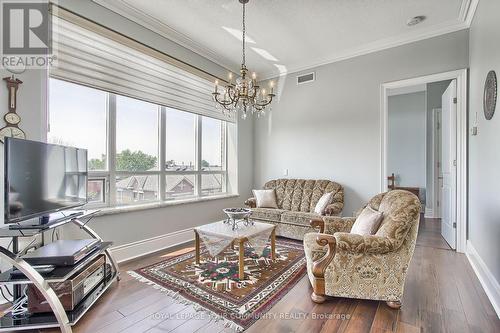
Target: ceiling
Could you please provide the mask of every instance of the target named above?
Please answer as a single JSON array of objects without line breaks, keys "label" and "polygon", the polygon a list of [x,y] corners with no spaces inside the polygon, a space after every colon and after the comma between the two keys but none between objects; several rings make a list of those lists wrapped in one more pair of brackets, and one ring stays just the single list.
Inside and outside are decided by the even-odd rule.
[{"label": "ceiling", "polygon": [[[247,10],[247,66],[250,71],[256,71],[260,80],[281,74],[289,73],[340,60],[467,28],[470,26],[478,0],[290,0],[250,0]],[[237,0],[92,0],[192,50],[233,71],[237,71],[241,62],[241,4]],[[428,19],[411,28],[406,25],[408,19],[418,15],[425,15]]]}]

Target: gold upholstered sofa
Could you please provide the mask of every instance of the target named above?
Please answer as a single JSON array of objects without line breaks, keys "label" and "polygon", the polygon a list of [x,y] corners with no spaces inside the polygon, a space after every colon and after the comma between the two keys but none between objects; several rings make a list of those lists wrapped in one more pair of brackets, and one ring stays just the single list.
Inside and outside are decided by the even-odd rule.
[{"label": "gold upholstered sofa", "polygon": [[[324,216],[335,216],[341,214],[344,204],[344,194],[343,187],[339,184],[335,182],[326,180],[284,179],[270,180],[264,186],[265,190],[275,189],[277,208],[256,208],[256,202],[255,198],[250,198],[244,203],[252,209],[252,213],[251,218],[276,225],[276,235],[299,240],[302,240],[305,234],[317,230],[309,224],[312,219],[320,219]],[[322,215],[314,213],[315,207],[322,195],[329,192],[333,193],[331,201],[326,207]]]},{"label": "gold upholstered sofa", "polygon": [[312,223],[320,226],[320,233],[307,233],[304,238],[304,247],[306,255],[308,276],[315,292],[311,296],[312,300],[318,303],[324,302],[326,296],[367,299],[386,301],[390,307],[400,308],[405,279],[415,246],[420,216],[420,201],[414,194],[401,190],[395,190],[380,194],[371,199],[368,204],[373,209],[383,213],[381,222],[377,232],[373,235],[363,236],[349,233],[356,218],[327,217]]}]

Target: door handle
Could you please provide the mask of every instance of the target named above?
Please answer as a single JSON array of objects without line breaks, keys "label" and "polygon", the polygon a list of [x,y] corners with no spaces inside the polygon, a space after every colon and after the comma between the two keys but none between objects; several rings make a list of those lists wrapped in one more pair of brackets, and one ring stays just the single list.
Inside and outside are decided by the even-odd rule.
[{"label": "door handle", "polygon": [[441,180],[445,179],[441,176],[438,176],[439,181],[440,180]]}]

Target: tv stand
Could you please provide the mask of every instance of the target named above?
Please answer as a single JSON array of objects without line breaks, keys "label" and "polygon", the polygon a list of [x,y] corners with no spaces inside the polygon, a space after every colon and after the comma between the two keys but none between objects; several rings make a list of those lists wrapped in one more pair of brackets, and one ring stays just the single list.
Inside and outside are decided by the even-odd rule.
[{"label": "tv stand", "polygon": [[96,213],[98,210],[87,211],[81,210],[73,210],[71,211],[67,211],[68,215],[64,215],[64,212],[60,212],[57,214],[62,214],[61,216],[51,219],[51,215],[46,215],[39,218],[38,223],[34,223],[31,221],[26,221],[17,223],[9,224],[9,229],[19,230],[22,229],[39,229],[44,232],[46,229],[50,229],[51,226],[55,224],[66,223],[66,221],[71,220],[84,215],[87,217]]},{"label": "tv stand", "polygon": [[[72,328],[104,293],[110,285],[119,280],[119,274],[118,265],[111,252],[109,246],[104,246],[95,251],[73,267],[66,267],[43,277],[35,268],[19,256],[19,237],[31,237],[69,223],[73,223],[93,238],[102,241],[101,237],[82,220],[91,217],[98,211],[87,211],[77,217],[70,215],[63,220],[61,219],[34,228],[33,225],[25,224],[25,228],[20,227],[24,224],[17,224],[18,228],[13,229],[8,226],[0,227],[0,238],[12,238],[12,251],[0,245],[0,257],[22,272],[24,276],[12,276],[9,270],[0,274],[0,284],[14,286],[14,301],[22,296],[22,285],[33,284],[46,299],[53,313],[43,314],[28,314],[14,318],[9,314],[0,319],[0,332],[20,330],[29,330],[59,327],[62,333],[72,333]],[[99,283],[73,311],[65,311],[59,299],[48,283],[64,281],[80,270],[91,260],[102,254],[106,254],[107,262],[111,264],[111,275]]]}]

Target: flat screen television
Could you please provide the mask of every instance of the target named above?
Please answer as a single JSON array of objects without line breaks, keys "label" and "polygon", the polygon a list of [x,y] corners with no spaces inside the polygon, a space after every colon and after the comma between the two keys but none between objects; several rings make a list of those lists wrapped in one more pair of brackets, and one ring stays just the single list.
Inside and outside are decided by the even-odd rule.
[{"label": "flat screen television", "polygon": [[4,150],[5,174],[5,189],[4,194],[5,206],[5,223],[15,223],[39,217],[43,218],[48,216],[52,213],[81,206],[87,203],[87,181],[88,177],[87,162],[87,150],[33,141],[10,138],[6,138]]}]

